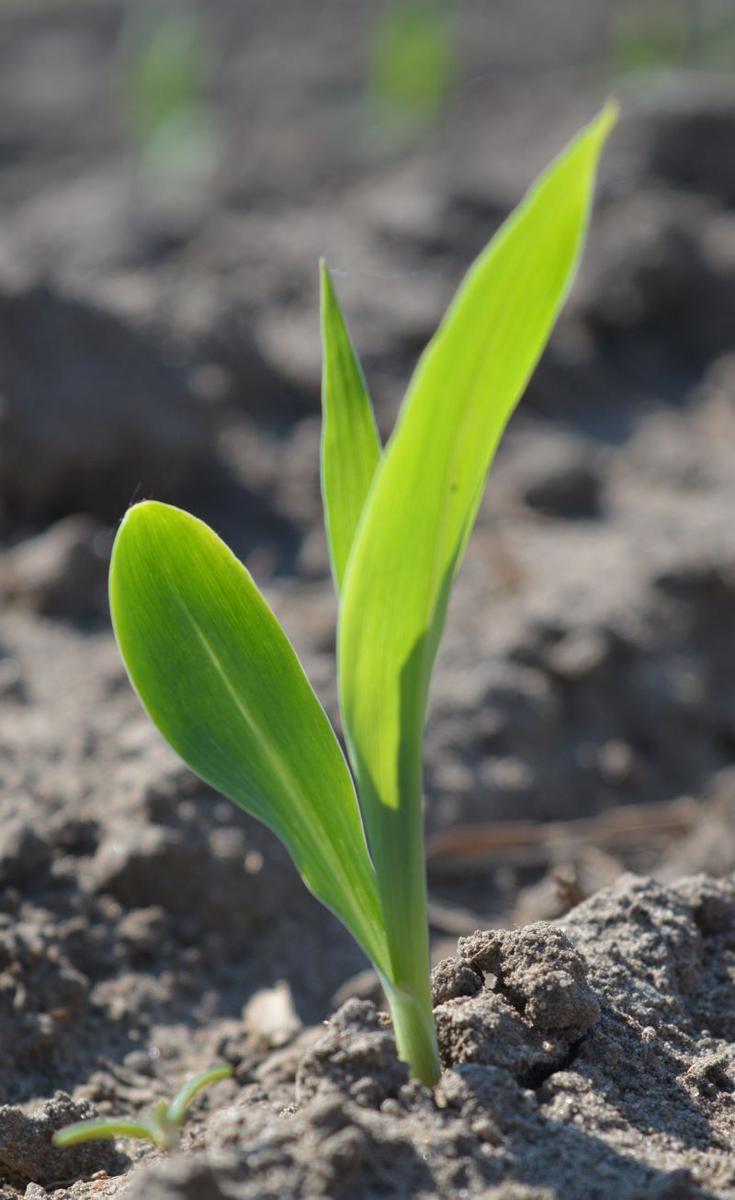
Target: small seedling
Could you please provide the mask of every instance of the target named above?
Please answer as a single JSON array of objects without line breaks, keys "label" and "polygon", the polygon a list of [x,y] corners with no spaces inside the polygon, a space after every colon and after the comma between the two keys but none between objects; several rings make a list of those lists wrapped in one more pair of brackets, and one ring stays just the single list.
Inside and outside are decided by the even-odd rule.
[{"label": "small seedling", "polygon": [[577,267],[586,231],[599,155],[616,115],[608,105],[543,174],[475,263],[416,369],[391,439],[381,447],[367,388],[325,266],[322,271],[323,403],[322,486],[331,565],[340,603],[337,652],[342,721],[353,772],[285,634],[247,571],[207,525],[179,509],[149,501],[131,507],[121,524],[111,557],[110,600],[115,636],[132,682],[155,725],[195,772],[271,828],[286,845],[308,888],[345,924],[377,969],[391,1010],[399,1054],[419,1080],[433,1086],[439,1075],[439,1062],[431,1002],[422,807],[422,740],[430,681],[452,585],[462,560],[497,444],[549,337]]},{"label": "small seedling", "polygon": [[63,1148],[94,1140],[111,1140],[121,1138],[135,1138],[149,1141],[159,1149],[169,1151],[178,1148],[181,1132],[192,1103],[199,1093],[213,1084],[232,1075],[232,1067],[221,1065],[209,1069],[195,1076],[183,1086],[170,1103],[161,1098],[140,1120],[124,1117],[89,1119],[66,1126],[54,1134],[53,1141],[56,1146]]},{"label": "small seedling", "polygon": [[175,210],[200,195],[215,171],[222,145],[215,112],[207,100],[210,69],[206,32],[198,15],[198,5],[191,0],[132,0],[125,7],[121,49],[123,115],[130,130],[137,153],[137,169],[145,194]]},{"label": "small seedling", "polygon": [[377,18],[372,32],[371,63],[367,95],[369,107],[379,119],[383,130],[399,137],[422,131],[437,118],[448,98],[458,68],[452,7],[443,0],[403,0],[388,8]]}]

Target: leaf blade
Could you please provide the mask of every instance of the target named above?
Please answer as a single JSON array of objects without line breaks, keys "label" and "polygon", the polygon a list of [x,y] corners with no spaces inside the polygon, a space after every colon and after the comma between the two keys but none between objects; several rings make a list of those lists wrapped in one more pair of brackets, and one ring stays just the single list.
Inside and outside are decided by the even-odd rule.
[{"label": "leaf blade", "polygon": [[410,975],[411,986],[419,988],[426,969],[425,874],[421,825],[421,746],[429,684],[450,594],[484,489],[484,482],[496,445],[538,359],[573,278],[586,229],[597,160],[615,115],[609,108],[587,127],[543,174],[469,272],[443,322],[418,365],[366,505],[345,578],[338,644],[343,720],[383,900],[395,979]]},{"label": "leaf blade", "polygon": [[335,585],[338,592],[341,588],[351,547],[369,489],[382,452],[367,386],[340,307],[326,263],[322,261],[320,268],[321,294],[321,325],[323,354],[322,399],[321,478],[326,530]]},{"label": "leaf blade", "polygon": [[193,1102],[200,1093],[217,1082],[232,1077],[234,1072],[230,1065],[223,1064],[206,1069],[187,1081],[176,1094],[170,1104],[166,1114],[169,1122],[177,1128],[181,1127]]},{"label": "leaf blade", "polygon": [[54,1144],[61,1149],[95,1140],[116,1140],[120,1138],[131,1138],[154,1141],[153,1130],[144,1122],[126,1118],[104,1117],[85,1120],[68,1125],[55,1132],[52,1139]]},{"label": "leaf blade", "polygon": [[130,508],[117,533],[110,570],[110,603],[114,630],[124,663],[144,708],[165,738],[197,774],[270,827],[285,844],[309,889],[345,923],[379,968],[385,967],[385,947],[380,906],[352,781],[333,732],[289,642],[245,568],[205,523],[174,507],[149,501]]}]

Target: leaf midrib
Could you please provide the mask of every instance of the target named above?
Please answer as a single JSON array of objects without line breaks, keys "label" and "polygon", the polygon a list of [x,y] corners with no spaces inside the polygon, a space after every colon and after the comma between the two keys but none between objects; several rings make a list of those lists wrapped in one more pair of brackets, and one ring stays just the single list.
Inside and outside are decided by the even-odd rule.
[{"label": "leaf midrib", "polygon": [[[287,797],[302,816],[304,828],[308,829],[310,816],[301,799],[300,790],[292,773],[284,767],[258,720],[233,685],[221,660],[184,599],[175,588],[171,586],[171,593],[213,667],[240,716],[254,733],[269,766],[273,771]],[[360,939],[371,947],[370,956],[374,957],[373,939],[370,935],[371,921],[355,910],[351,902],[353,886],[343,872],[339,856],[330,852],[331,870],[347,902],[343,907],[343,911],[358,917],[363,928]],[[324,853],[323,843],[316,846],[310,837],[312,848],[311,853],[316,857]],[[374,869],[366,853],[366,870],[369,878],[374,878]],[[285,838],[280,821],[277,821],[279,836]],[[269,822],[274,820],[269,813]],[[287,838],[287,845],[292,840]]]}]

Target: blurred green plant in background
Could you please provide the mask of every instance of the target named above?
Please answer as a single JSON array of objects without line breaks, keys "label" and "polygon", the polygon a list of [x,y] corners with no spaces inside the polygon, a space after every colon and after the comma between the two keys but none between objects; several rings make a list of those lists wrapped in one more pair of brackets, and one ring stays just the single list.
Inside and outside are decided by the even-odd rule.
[{"label": "blurred green plant in background", "polygon": [[144,188],[168,206],[192,203],[209,182],[220,158],[221,140],[214,111],[206,96],[211,72],[206,38],[197,6],[189,0],[133,0],[129,7],[122,38],[123,99],[124,115],[139,156],[139,169]]},{"label": "blurred green plant in background", "polygon": [[615,13],[610,54],[611,75],[615,80],[633,77],[658,76],[681,69],[732,72],[735,68],[735,6],[731,0],[680,0],[677,4],[670,1],[665,4],[632,4],[618,8]]},{"label": "blurred green plant in background", "polygon": [[367,86],[368,109],[388,134],[399,138],[420,133],[436,120],[445,104],[458,73],[454,15],[448,3],[438,0],[410,0],[393,6],[378,18],[373,31]]}]

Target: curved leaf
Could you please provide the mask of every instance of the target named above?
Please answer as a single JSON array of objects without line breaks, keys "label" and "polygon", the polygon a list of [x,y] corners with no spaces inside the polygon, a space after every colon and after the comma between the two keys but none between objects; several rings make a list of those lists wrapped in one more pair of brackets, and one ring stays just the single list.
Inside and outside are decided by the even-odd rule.
[{"label": "curved leaf", "polygon": [[189,1110],[193,1102],[200,1093],[217,1082],[233,1076],[233,1068],[229,1065],[222,1064],[206,1069],[187,1081],[177,1093],[168,1107],[166,1115],[169,1123],[178,1128],[183,1125]]},{"label": "curved leaf", "polygon": [[323,351],[321,472],[325,522],[335,585],[340,590],[353,540],[368,492],[381,456],[381,447],[366,383],[339,305],[326,264],[321,262],[321,322]]},{"label": "curved leaf", "polygon": [[381,910],[352,782],[337,740],[289,642],[246,569],[206,524],[177,508],[147,501],[128,510],[114,544],[110,575],[110,601],[114,630],[129,676],[147,712],[167,740],[196,773],[271,828],[286,845],[309,889],[343,921],[379,969],[388,970]]},{"label": "curved leaf", "polygon": [[55,1146],[65,1148],[95,1140],[116,1140],[120,1138],[131,1138],[154,1141],[153,1130],[146,1122],[123,1118],[104,1117],[85,1120],[68,1125],[55,1132],[52,1139]]},{"label": "curved leaf", "polygon": [[340,690],[344,723],[383,903],[395,979],[424,994],[428,963],[425,908],[425,879],[421,811],[421,742],[430,677],[444,622],[451,585],[462,558],[496,446],[546,342],[576,270],[588,219],[598,157],[616,115],[610,106],[578,136],[542,176],[470,270],[435,337],[420,360],[366,504],[344,582],[339,635]]}]

